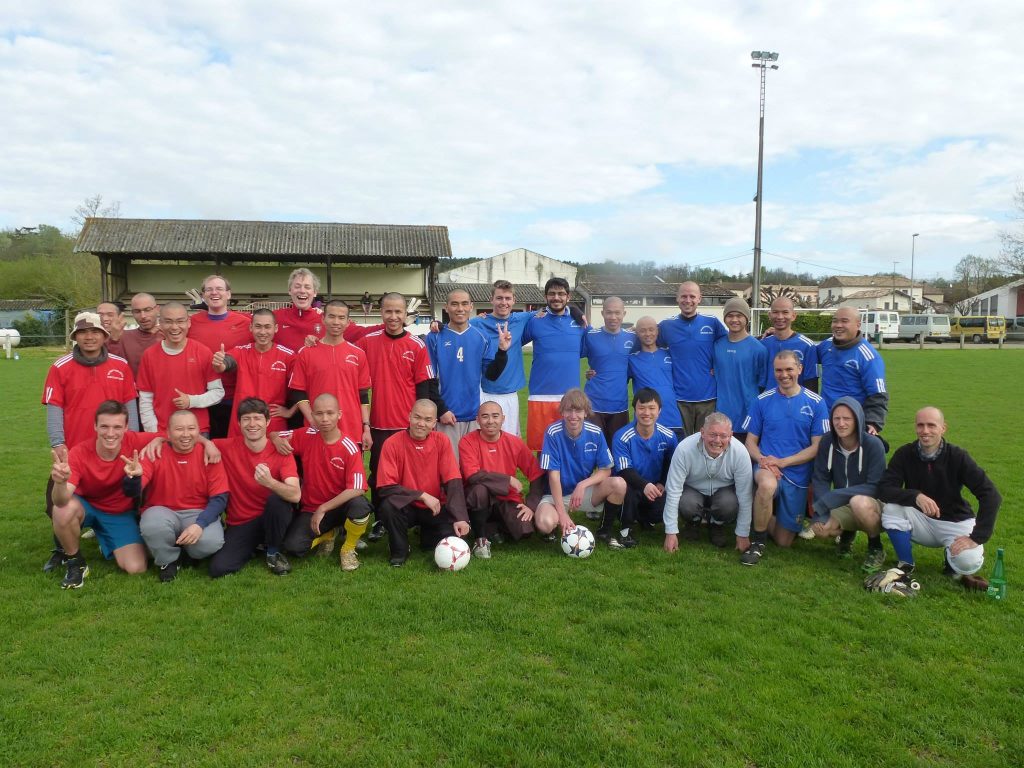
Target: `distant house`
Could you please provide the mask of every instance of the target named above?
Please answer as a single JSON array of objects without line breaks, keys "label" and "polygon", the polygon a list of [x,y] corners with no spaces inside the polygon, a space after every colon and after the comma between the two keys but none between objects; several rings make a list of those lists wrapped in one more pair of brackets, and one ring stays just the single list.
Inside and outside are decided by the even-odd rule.
[{"label": "distant house", "polygon": [[[872,309],[892,310],[910,312],[911,298],[918,305],[922,305],[924,287],[916,282],[911,290],[911,280],[901,276],[874,275],[876,276],[837,276],[826,279],[817,288],[819,307],[862,306],[864,302],[870,302]],[[853,303],[845,303],[855,294],[859,294]],[[902,301],[898,298],[900,293],[904,294]],[[888,291],[888,304],[885,298]]]},{"label": "distant house", "polygon": [[890,310],[903,313],[910,313],[910,294],[897,290],[894,294],[891,289],[878,288],[848,293],[831,306],[835,308],[846,307],[869,310]]},{"label": "distant house", "polygon": [[497,280],[502,279],[518,285],[532,284],[541,289],[550,277],[561,277],[567,280],[571,288],[577,284],[577,268],[571,264],[551,258],[525,248],[519,248],[485,259],[479,260],[438,274],[438,283],[442,285],[449,284],[470,283],[491,285]]},{"label": "distant house", "polygon": [[1024,279],[1017,279],[968,299],[970,311],[965,314],[990,315],[1000,315],[1011,318],[1024,316]]},{"label": "distant house", "polygon": [[53,319],[54,310],[47,301],[34,299],[7,299],[0,301],[0,328],[11,328],[14,321],[22,321],[31,316],[46,323]]}]

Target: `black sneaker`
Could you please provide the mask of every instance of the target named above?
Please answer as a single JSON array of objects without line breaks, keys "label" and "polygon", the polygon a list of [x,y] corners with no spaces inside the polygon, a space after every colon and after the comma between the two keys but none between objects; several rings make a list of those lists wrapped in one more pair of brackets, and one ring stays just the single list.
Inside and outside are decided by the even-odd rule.
[{"label": "black sneaker", "polygon": [[[896,568],[900,569],[904,574],[908,575],[912,575],[915,571],[915,563],[908,563],[904,561],[898,561]],[[953,572],[951,567],[947,566],[949,569],[949,573]]]},{"label": "black sneaker", "polygon": [[844,559],[852,557],[852,548],[857,535],[857,531],[849,531],[845,530],[837,537],[837,556]]},{"label": "black sneaker", "polygon": [[623,535],[611,536],[608,541],[608,545],[610,549],[618,550],[634,548],[637,546],[637,541],[629,534]]},{"label": "black sneaker", "polygon": [[740,560],[743,565],[754,566],[760,562],[765,550],[765,544],[762,542],[752,542],[747,549],[742,553]]},{"label": "black sneaker", "polygon": [[65,560],[66,573],[60,585],[62,589],[77,589],[83,587],[85,578],[89,573],[89,568],[84,558],[80,556],[76,556]]},{"label": "black sneaker", "polygon": [[729,542],[727,533],[724,524],[718,524],[712,523],[708,525],[709,531],[709,538],[712,545],[718,548],[725,548]]},{"label": "black sneaker", "polygon": [[612,538],[612,534],[610,530],[605,528],[599,528],[595,534],[595,538],[599,541],[609,544]]},{"label": "black sneaker", "polygon": [[63,564],[67,556],[63,549],[60,547],[55,547],[52,551],[51,555],[44,565],[43,568],[43,572],[48,573],[54,571]]},{"label": "black sneaker", "polygon": [[158,576],[160,582],[167,583],[176,579],[179,567],[178,561],[177,560],[159,567]]},{"label": "black sneaker", "polygon": [[370,532],[367,536],[367,540],[370,542],[376,542],[383,538],[386,534],[386,529],[382,521],[378,520],[373,524]]},{"label": "black sneaker", "polygon": [[701,525],[700,521],[689,520],[684,523],[683,529],[680,534],[681,538],[688,541],[696,542],[700,540]]},{"label": "black sneaker", "polygon": [[408,556],[406,555],[395,555],[390,558],[389,562],[390,566],[396,568],[404,566]]},{"label": "black sneaker", "polygon": [[279,552],[272,555],[267,555],[266,562],[268,569],[275,575],[286,575],[290,573],[292,568],[289,562],[283,553]]}]

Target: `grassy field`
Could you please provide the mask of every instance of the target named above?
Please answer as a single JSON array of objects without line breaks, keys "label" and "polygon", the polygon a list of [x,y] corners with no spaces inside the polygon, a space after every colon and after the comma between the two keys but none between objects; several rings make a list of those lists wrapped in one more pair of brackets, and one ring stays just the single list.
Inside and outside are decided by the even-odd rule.
[{"label": "grassy field", "polygon": [[0,568],[3,671],[0,675],[0,766],[600,765],[629,766],[1020,766],[1024,752],[1022,645],[1024,619],[1016,554],[1024,550],[1021,418],[1017,398],[1024,375],[1024,350],[930,350],[886,352],[893,409],[886,434],[894,446],[911,439],[914,408],[929,402],[946,410],[950,440],[969,448],[1002,490],[1005,501],[988,553],[1006,546],[1011,592],[1003,605],[964,592],[941,575],[941,552],[919,552],[920,598],[904,602],[863,591],[858,566],[866,542],[859,540],[854,561],[838,561],[827,544],[802,542],[786,553],[771,547],[761,567],[742,568],[735,553],[692,545],[669,557],[654,534],[628,553],[600,549],[586,561],[570,561],[553,545],[535,541],[495,548],[495,558],[456,574],[439,573],[424,554],[399,571],[388,568],[382,545],[371,545],[358,572],[343,575],[334,558],[300,561],[290,577],[274,578],[258,565],[213,583],[199,570],[184,571],[174,584],[160,585],[154,573],[129,578],[101,560],[93,541],[83,545],[93,570],[83,590],[63,592],[56,576],[41,573],[51,542],[40,499],[50,463],[38,394],[53,352],[26,350],[19,362],[0,360],[0,387],[7,405],[0,417]]}]

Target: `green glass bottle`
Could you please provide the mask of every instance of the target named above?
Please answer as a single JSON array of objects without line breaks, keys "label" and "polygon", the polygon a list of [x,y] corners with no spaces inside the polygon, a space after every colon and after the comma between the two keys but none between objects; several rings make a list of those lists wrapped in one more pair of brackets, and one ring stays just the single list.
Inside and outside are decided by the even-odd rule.
[{"label": "green glass bottle", "polygon": [[1001,547],[997,549],[997,559],[991,576],[989,580],[989,586],[987,592],[988,596],[996,600],[1004,600],[1006,596],[1007,585],[1005,573],[1004,554],[1004,549]]}]

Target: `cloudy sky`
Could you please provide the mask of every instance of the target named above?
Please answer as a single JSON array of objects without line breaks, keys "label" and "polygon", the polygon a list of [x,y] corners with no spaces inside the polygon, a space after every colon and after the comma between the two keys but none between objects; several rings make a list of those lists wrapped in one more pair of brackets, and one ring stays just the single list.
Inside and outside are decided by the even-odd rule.
[{"label": "cloudy sky", "polygon": [[998,256],[1000,231],[1013,226],[1013,194],[1024,177],[1024,62],[1018,52],[1024,33],[1024,10],[1010,0],[873,2],[632,0],[626,1],[324,2],[12,2],[0,0],[0,94],[4,112],[0,169],[0,228],[48,223],[71,231],[74,207],[92,193],[119,201],[125,217],[214,218],[448,225],[456,256],[484,258],[519,246],[573,261],[616,260],[712,265],[734,274],[750,269],[754,229],[759,78],[750,65],[751,49],[779,51],[779,70],[767,73],[763,263],[823,275],[897,270],[909,275],[912,233],[917,232],[915,275],[948,277],[962,255]]}]

